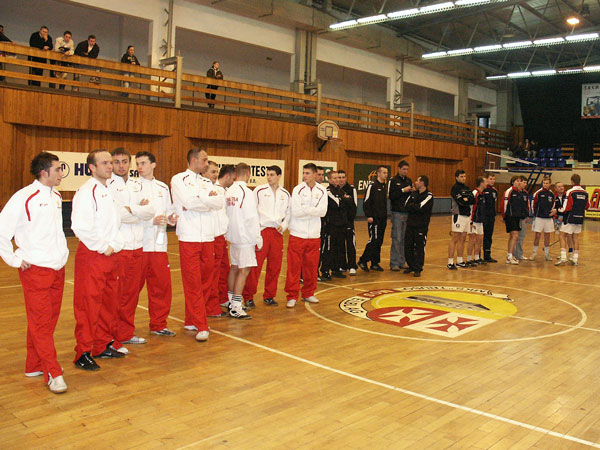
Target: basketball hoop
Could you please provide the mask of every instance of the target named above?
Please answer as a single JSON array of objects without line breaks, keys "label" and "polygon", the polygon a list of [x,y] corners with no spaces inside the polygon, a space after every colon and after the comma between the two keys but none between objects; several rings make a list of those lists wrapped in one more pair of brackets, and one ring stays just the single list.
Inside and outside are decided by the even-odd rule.
[{"label": "basketball hoop", "polygon": [[319,153],[329,140],[339,140],[339,127],[337,123],[331,120],[325,120],[318,124],[317,133],[318,138],[324,141],[318,148]]}]

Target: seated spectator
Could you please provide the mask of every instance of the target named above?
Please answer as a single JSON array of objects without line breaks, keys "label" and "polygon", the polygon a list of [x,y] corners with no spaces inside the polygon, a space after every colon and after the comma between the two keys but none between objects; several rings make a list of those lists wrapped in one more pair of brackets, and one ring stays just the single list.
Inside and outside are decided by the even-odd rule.
[{"label": "seated spectator", "polygon": [[[4,26],[0,24],[0,42],[4,42],[11,43],[13,42],[4,34]],[[10,54],[5,52],[0,51],[0,56],[7,56]],[[0,82],[5,81],[5,77],[4,76],[0,76]],[[4,66],[3,63],[0,63],[0,70],[4,70]]]},{"label": "seated spectator", "polygon": [[[30,47],[37,48],[41,50],[52,50],[53,46],[52,38],[49,34],[49,28],[43,25],[38,32],[34,32],[30,37],[29,43]],[[43,69],[31,67],[29,71],[31,75],[43,76]],[[40,63],[47,63],[47,59],[43,58],[29,56],[27,60]],[[41,86],[40,81],[29,80],[28,84],[32,86]]]},{"label": "seated spectator", "polygon": [[[87,40],[81,42],[76,46],[74,54],[81,57],[93,58],[94,59],[98,57],[100,49],[96,42],[96,37],[93,35],[89,35]],[[90,80],[91,83],[99,83],[100,81],[99,77],[91,77]],[[74,78],[75,80],[79,80],[79,75],[77,74]],[[99,72],[99,69],[96,70]]]},{"label": "seated spectator", "polygon": [[[129,45],[126,52],[123,56],[121,60],[122,63],[136,65],[140,65],[139,61],[135,55],[135,48],[133,45]],[[130,87],[130,82],[124,80],[123,87],[128,88]],[[135,74],[128,72],[124,72],[123,75],[128,76],[135,77]],[[130,95],[127,93],[121,93],[121,96],[127,97]]]},{"label": "seated spectator", "polygon": [[[74,53],[74,43],[72,39],[72,33],[69,31],[65,31],[62,37],[58,37],[55,42],[54,47],[54,51],[61,53],[68,56],[72,56]],[[69,73],[55,71],[53,75],[57,78],[66,79]],[[69,67],[73,64],[61,61],[57,63],[64,67]],[[59,85],[59,89],[64,89],[66,85]],[[50,85],[50,87],[54,87],[54,85]]]}]

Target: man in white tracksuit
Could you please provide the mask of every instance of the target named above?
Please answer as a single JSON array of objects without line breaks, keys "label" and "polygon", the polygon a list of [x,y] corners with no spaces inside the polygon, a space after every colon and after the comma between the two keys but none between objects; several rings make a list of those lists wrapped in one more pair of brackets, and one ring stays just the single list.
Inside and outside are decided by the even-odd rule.
[{"label": "man in white tracksuit", "polygon": [[244,310],[242,304],[242,296],[247,277],[252,267],[257,265],[255,249],[261,250],[263,241],[260,231],[260,225],[255,197],[253,193],[247,186],[250,175],[250,168],[246,163],[241,163],[236,166],[236,180],[226,193],[226,208],[229,224],[226,237],[230,244],[230,252],[231,266],[228,279],[229,294],[231,298],[229,308],[229,313],[231,317],[239,319],[250,319]]}]

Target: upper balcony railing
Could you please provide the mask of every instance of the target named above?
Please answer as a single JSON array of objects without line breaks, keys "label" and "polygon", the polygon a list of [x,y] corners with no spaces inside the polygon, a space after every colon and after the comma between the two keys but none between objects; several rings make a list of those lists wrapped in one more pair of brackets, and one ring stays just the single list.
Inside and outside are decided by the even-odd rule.
[{"label": "upper balcony railing", "polygon": [[[0,43],[0,75],[12,83],[28,83],[37,86],[44,85],[81,94],[126,97],[143,102],[157,102],[165,106],[193,108],[209,108],[311,123],[316,123],[325,119],[335,120],[342,128],[357,129],[389,133],[406,136],[506,149],[510,144],[510,133],[498,130],[415,114],[413,105],[401,111],[322,97],[319,85],[315,95],[302,94],[289,91],[183,73],[182,57],[173,58],[175,70],[154,69],[111,61],[74,56],[8,43]],[[43,58],[46,62],[30,60]]]}]

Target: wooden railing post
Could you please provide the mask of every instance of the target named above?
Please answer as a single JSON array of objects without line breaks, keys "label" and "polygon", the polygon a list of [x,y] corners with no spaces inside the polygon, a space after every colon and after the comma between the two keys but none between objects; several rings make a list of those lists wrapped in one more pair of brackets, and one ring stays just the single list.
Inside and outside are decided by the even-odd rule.
[{"label": "wooden railing post", "polygon": [[176,68],[175,91],[175,108],[181,108],[181,94],[182,82],[183,58],[181,55],[177,55],[176,58],[177,59],[176,64]]},{"label": "wooden railing post", "polygon": [[410,113],[409,132],[409,136],[412,137],[414,136],[414,102],[410,102]]},{"label": "wooden railing post", "polygon": [[474,145],[477,146],[478,144],[478,122],[476,119],[475,123],[474,132]]},{"label": "wooden railing post", "polygon": [[316,122],[317,126],[320,122],[321,110],[322,90],[322,86],[321,83],[317,83],[317,94],[316,115]]}]

